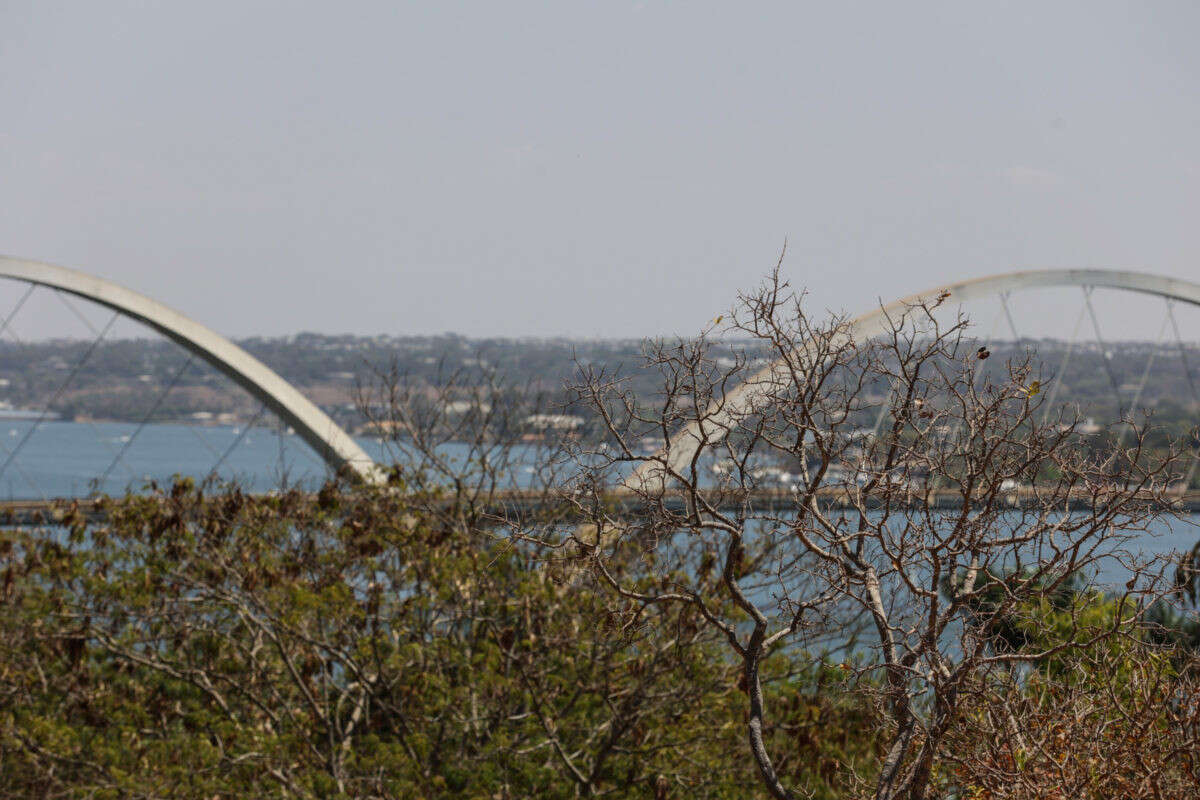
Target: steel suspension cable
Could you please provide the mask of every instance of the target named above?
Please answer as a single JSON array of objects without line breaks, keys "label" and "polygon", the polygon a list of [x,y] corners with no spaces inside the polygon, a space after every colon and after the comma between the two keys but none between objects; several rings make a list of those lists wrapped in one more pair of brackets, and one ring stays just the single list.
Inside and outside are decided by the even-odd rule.
[{"label": "steel suspension cable", "polygon": [[[1169,321],[1165,316],[1150,354],[1147,360],[1137,388],[1130,403],[1131,412],[1136,409],[1141,396],[1147,383],[1148,377],[1157,356],[1158,351],[1166,335]],[[1169,304],[1170,300],[1165,300]]]},{"label": "steel suspension cable", "polygon": [[[0,325],[0,336],[9,331],[11,322],[37,287],[36,284],[29,284],[28,288],[11,310]],[[20,340],[13,331],[11,334],[16,341],[20,344]]]},{"label": "steel suspension cable", "polygon": [[251,429],[258,421],[262,417],[266,410],[266,403],[260,403],[259,409],[253,417],[228,447],[209,471],[210,475],[215,474],[219,468],[229,456],[238,446],[248,434]]},{"label": "steel suspension cable", "polygon": [[1006,318],[1010,330],[1013,336],[1014,346],[1019,344],[1020,336],[1017,331],[1008,302],[1008,299],[1011,293],[1007,290],[999,294],[1003,312]]},{"label": "steel suspension cable", "polygon": [[[22,341],[11,328],[11,323],[28,299],[37,288],[37,284],[29,284],[26,290],[0,324],[0,336],[7,332],[20,345]],[[18,462],[15,466],[21,476],[35,493],[41,495],[43,499],[49,499],[43,488],[35,482]],[[0,442],[0,447],[7,455],[12,451],[5,445]]]},{"label": "steel suspension cable", "polygon": [[[61,290],[54,289],[54,293],[63,303],[84,325],[95,338],[101,335],[99,331],[66,296]],[[97,440],[114,455],[114,462],[120,459],[120,454],[124,449],[112,447],[107,436],[89,419],[84,420],[95,435]],[[127,462],[121,462],[123,467],[129,472],[131,478],[137,478],[136,473]]]},{"label": "steel suspension cable", "polygon": [[[95,334],[96,330],[89,320],[78,309],[74,304],[70,302],[67,296],[59,290],[54,290],[66,307],[72,311],[79,320]],[[189,424],[188,428],[192,435],[215,457],[220,457],[220,453],[202,436]],[[194,359],[194,354],[189,354],[188,360],[181,371],[180,375]],[[136,478],[136,474],[126,462],[122,462],[128,472],[130,472],[131,476]],[[138,426],[137,433],[139,433],[144,426],[144,422]],[[110,468],[105,471],[106,478],[112,466],[110,464]],[[128,449],[128,446],[122,448],[121,453]],[[99,431],[92,427],[99,437]],[[159,400],[165,399],[165,393]],[[120,457],[119,453],[113,463]],[[150,412],[151,413],[156,410],[157,407]]]},{"label": "steel suspension cable", "polygon": [[[1165,337],[1168,326],[1168,318],[1164,316],[1158,335],[1148,357],[1136,390],[1130,403],[1130,415],[1135,412],[1145,387],[1152,367],[1156,359],[1157,353]],[[1130,426],[1122,426],[1118,441],[1118,446],[1122,445],[1126,433]],[[1164,298],[1166,303],[1170,304],[1170,298]]]},{"label": "steel suspension cable", "polygon": [[[1190,389],[1195,407],[1200,407],[1200,394],[1197,390],[1197,385],[1187,355],[1186,348],[1181,335],[1177,320],[1174,314],[1174,303],[1168,299],[1167,307],[1168,315],[1174,333],[1186,379]],[[1186,491],[1195,475],[1197,468],[1200,464],[1200,447],[1196,447],[1190,465],[1181,487],[1181,491]]]},{"label": "steel suspension cable", "polygon": [[54,293],[60,300],[91,332],[93,336],[98,336],[98,331],[88,318],[82,314],[74,304],[70,302],[66,295],[60,290],[55,288]]},{"label": "steel suspension cable", "polygon": [[[148,413],[128,440],[124,444],[102,476],[101,481],[106,480],[111,470],[129,448],[133,439],[140,433],[147,423],[150,415],[154,413],[165,399],[166,395],[175,386],[195,357],[194,354],[189,354],[187,361],[173,379],[170,384],[159,397],[155,405]],[[62,292],[54,290],[62,301],[75,315],[86,326],[95,333],[96,329],[90,322]],[[188,425],[188,429],[192,434],[214,457],[222,458],[221,454],[202,436],[195,430],[194,426]],[[136,472],[123,460],[122,464],[131,475],[136,478]],[[93,430],[100,436],[99,431],[93,426]]]},{"label": "steel suspension cable", "polygon": [[1116,401],[1119,420],[1124,420],[1125,414],[1125,408],[1120,395],[1120,389],[1109,358],[1109,351],[1101,333],[1094,307],[1091,301],[1091,295],[1094,287],[1088,286],[1085,290],[1085,303],[1091,319],[1097,342],[1100,346],[1102,363],[1110,384]]},{"label": "steel suspension cable", "polygon": [[1186,348],[1183,341],[1173,309],[1175,305],[1173,301],[1168,300],[1167,306],[1168,316],[1173,330],[1187,381],[1191,390],[1193,401],[1200,405],[1200,393],[1197,389],[1197,385],[1187,357]]},{"label": "steel suspension cable", "polygon": [[1062,384],[1071,357],[1073,352],[1086,311],[1086,304],[1081,304],[1066,351],[1051,386],[1050,392],[1047,398],[1042,418],[1043,425],[1047,421]]},{"label": "steel suspension cable", "polygon": [[14,448],[0,467],[0,477],[6,471],[16,457],[47,418],[50,408],[57,400],[77,375],[93,354],[121,313],[115,310],[108,322],[63,382],[45,405],[37,419]]},{"label": "steel suspension cable", "polygon": [[[37,484],[24,469],[19,462],[15,462],[14,467],[30,487],[33,491],[35,495],[40,495],[44,501],[50,499],[42,486]],[[0,447],[6,455],[12,452],[7,446],[0,442]]]},{"label": "steel suspension cable", "polygon": [[143,417],[134,431],[124,442],[122,447],[113,460],[104,471],[99,480],[101,485],[105,482],[117,462],[121,460],[153,416],[159,409],[169,393],[175,388],[195,358],[194,354],[190,354],[182,366],[176,371],[167,385],[158,396],[152,406]]}]

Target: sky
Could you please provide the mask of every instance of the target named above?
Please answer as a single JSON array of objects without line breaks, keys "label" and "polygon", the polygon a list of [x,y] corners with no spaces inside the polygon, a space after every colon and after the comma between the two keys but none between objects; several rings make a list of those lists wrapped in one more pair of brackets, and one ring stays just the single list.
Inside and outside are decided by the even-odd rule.
[{"label": "sky", "polygon": [[[1071,267],[1130,268],[1200,281],[1200,5],[1193,2],[859,3],[546,2],[157,3],[0,1],[0,253],[73,267],[134,288],[229,336],[322,333],[633,337],[694,333],[762,279],[787,243],[784,273],[808,293],[810,309],[854,312],[949,281],[1017,269]],[[1014,300],[1019,327],[1055,335],[1077,311],[1066,312],[1055,300]],[[1098,298],[1110,337],[1140,336],[1161,305],[1133,314],[1123,298]],[[21,324],[26,336],[54,336],[70,318],[62,304],[47,304]],[[1189,335],[1200,339],[1200,313],[1184,323]]]}]

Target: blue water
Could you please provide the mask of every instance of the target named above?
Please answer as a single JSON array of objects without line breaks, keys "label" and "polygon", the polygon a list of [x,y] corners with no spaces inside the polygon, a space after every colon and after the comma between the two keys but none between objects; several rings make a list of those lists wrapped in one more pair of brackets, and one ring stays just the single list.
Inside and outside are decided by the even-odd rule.
[{"label": "blue water", "polygon": [[[298,436],[268,427],[206,426],[175,424],[151,424],[139,429],[132,423],[43,422],[0,420],[0,500],[88,496],[96,492],[114,495],[143,490],[150,481],[169,482],[177,474],[201,479],[212,475],[214,466],[220,460],[216,475],[252,491],[266,491],[286,485],[313,489],[329,477],[329,469]],[[1162,553],[1190,549],[1200,538],[1200,514],[1181,520],[1162,520],[1154,523],[1150,532],[1138,537],[1138,550],[1144,553]],[[546,454],[532,447],[515,454],[511,471],[513,485],[527,485],[534,477],[537,462]],[[385,465],[401,460],[393,445],[372,436],[356,439],[368,454]],[[450,445],[445,456],[452,462],[466,456],[466,447]],[[9,456],[20,446],[15,458]]]},{"label": "blue water", "polygon": [[[283,483],[317,486],[330,473],[327,467],[299,437],[266,427],[204,426],[173,424],[151,424],[138,431],[136,424],[114,422],[92,423],[48,421],[37,426],[31,421],[0,420],[0,499],[32,499],[87,496],[95,490],[112,495],[143,488],[149,480],[168,481],[176,474],[206,478],[224,455],[216,474],[223,479],[234,479],[250,490],[276,489]],[[371,457],[383,457],[385,448],[377,439],[358,440]]]},{"label": "blue water", "polygon": [[[300,437],[272,427],[219,425],[153,424],[140,428],[134,423],[45,421],[0,420],[0,500],[84,497],[98,493],[113,495],[144,490],[149,482],[168,483],[177,475],[201,479],[214,475],[222,481],[232,481],[250,491],[266,491],[288,486],[315,489],[332,475],[329,468]],[[517,446],[510,454],[511,466],[500,470],[510,474],[512,486],[530,486],[546,453],[535,446]],[[393,443],[374,437],[356,438],[366,453],[381,464],[412,463],[413,459],[402,454]],[[459,468],[471,454],[467,446],[451,443],[440,449],[446,464]]]}]

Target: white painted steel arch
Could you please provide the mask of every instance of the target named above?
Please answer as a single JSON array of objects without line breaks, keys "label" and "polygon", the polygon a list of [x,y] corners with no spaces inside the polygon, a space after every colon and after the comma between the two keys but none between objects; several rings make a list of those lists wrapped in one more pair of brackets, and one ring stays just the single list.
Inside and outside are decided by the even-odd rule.
[{"label": "white painted steel arch", "polygon": [[60,290],[92,301],[145,324],[205,360],[261,401],[285,422],[336,471],[348,470],[352,475],[369,482],[378,481],[379,470],[372,458],[338,425],[283,378],[229,340],[178,312],[150,298],[104,279],[74,270],[39,262],[0,256],[0,278],[8,278]]},{"label": "white painted steel arch", "polygon": [[[1071,286],[1112,288],[1154,295],[1200,306],[1200,284],[1184,280],[1130,271],[1094,269],[1066,269],[1021,271],[988,276],[945,285],[905,297],[855,318],[848,323],[846,334],[853,338],[867,339],[886,331],[889,317],[894,318],[922,299],[934,300],[942,291],[949,291],[954,302],[974,300],[1020,289]],[[704,442],[696,424],[688,425],[673,435],[667,447],[659,451],[658,458],[669,452],[668,464],[672,470],[683,469],[702,445],[716,443],[729,420],[743,413],[774,386],[789,378],[788,366],[777,361],[749,378],[725,397],[723,413],[713,416]],[[655,461],[644,462],[622,484],[628,488],[647,488],[656,485],[650,481],[662,480],[661,465]]]}]

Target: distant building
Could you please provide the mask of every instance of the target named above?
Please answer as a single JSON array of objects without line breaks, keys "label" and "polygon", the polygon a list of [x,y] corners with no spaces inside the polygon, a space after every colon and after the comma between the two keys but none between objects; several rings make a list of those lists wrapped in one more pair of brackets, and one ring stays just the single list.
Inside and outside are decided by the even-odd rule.
[{"label": "distant building", "polygon": [[527,426],[539,431],[572,431],[584,425],[584,419],[578,416],[570,415],[544,414],[536,414],[526,417],[524,421]]},{"label": "distant building", "polygon": [[384,436],[407,433],[410,428],[403,422],[398,420],[383,419],[369,421],[360,427],[358,431],[361,435]]},{"label": "distant building", "polygon": [[447,413],[454,414],[465,414],[475,410],[485,414],[491,411],[491,405],[487,403],[481,403],[469,400],[458,400],[447,403],[445,407]]}]

